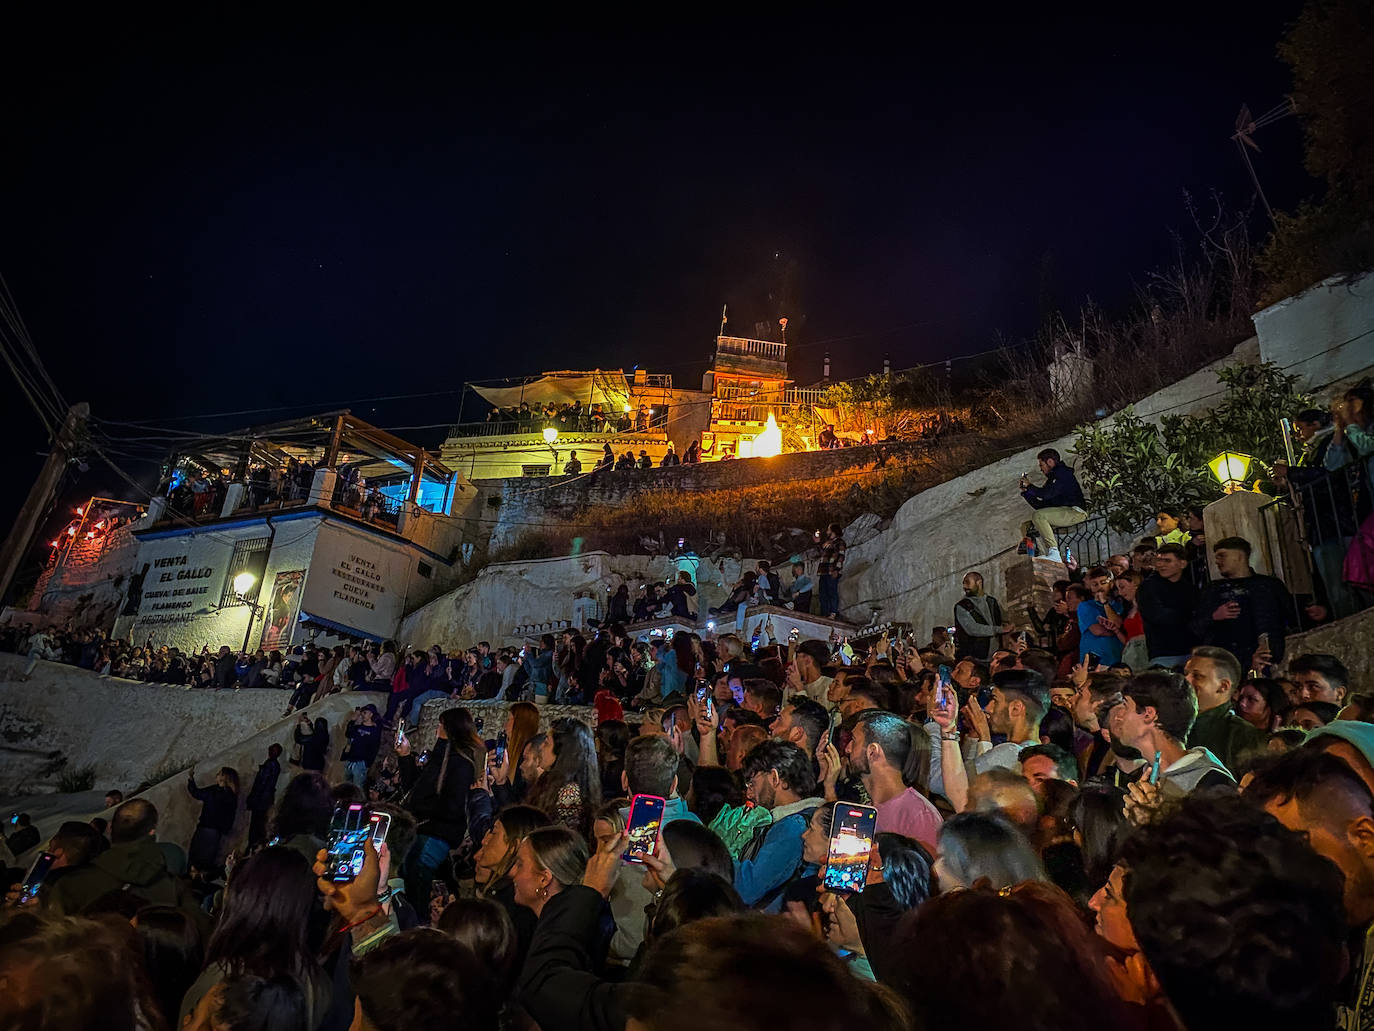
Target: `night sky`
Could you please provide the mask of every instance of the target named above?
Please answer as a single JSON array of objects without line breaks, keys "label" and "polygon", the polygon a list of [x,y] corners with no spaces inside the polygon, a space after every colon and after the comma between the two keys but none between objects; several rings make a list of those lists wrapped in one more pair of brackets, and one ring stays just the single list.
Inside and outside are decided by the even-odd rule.
[{"label": "night sky", "polygon": [[[1279,103],[1291,83],[1274,47],[1298,3],[1157,4],[1136,22],[1055,15],[1040,5],[1009,21],[984,8],[899,23],[746,18],[610,32],[548,28],[528,36],[441,25],[287,25],[278,18],[193,24],[66,23],[9,32],[2,79],[7,100],[0,267],[50,371],[68,400],[90,400],[96,416],[213,431],[341,406],[389,428],[453,422],[462,382],[555,369],[641,365],[698,386],[726,302],[735,333],[788,314],[795,380],[814,382],[827,345],[840,379],[875,370],[889,351],[894,367],[981,351],[1034,333],[1047,301],[1072,309],[1088,297],[1120,307],[1188,225],[1183,191],[1247,206],[1254,192],[1229,136],[1243,101],[1258,115]],[[17,511],[45,446],[39,423],[6,374],[0,389],[13,446],[0,514]],[[1302,170],[1298,120],[1264,129],[1256,165],[1273,204],[1289,206],[1312,189]],[[98,462],[64,487],[64,500],[128,488]],[[445,434],[438,429],[400,431],[435,447]],[[210,419],[187,417],[282,408]]]}]

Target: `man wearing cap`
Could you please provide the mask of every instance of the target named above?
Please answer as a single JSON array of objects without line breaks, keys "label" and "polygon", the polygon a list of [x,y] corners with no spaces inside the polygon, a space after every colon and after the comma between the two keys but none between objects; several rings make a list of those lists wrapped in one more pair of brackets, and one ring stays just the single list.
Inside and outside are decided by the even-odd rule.
[{"label": "man wearing cap", "polygon": [[347,744],[341,758],[345,768],[345,780],[364,788],[370,763],[375,760],[381,743],[381,730],[378,724],[378,710],[374,705],[368,704],[353,711],[345,731]]}]

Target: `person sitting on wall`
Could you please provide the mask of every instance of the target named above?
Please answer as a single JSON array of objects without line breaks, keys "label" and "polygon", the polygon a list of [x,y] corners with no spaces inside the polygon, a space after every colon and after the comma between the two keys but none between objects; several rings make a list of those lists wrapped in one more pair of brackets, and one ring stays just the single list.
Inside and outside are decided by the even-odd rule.
[{"label": "person sitting on wall", "polygon": [[568,475],[580,475],[582,471],[582,466],[580,461],[577,456],[576,452],[572,452],[567,463],[564,466],[563,472]]},{"label": "person sitting on wall", "polygon": [[826,424],[818,437],[818,447],[821,449],[835,449],[840,447],[839,440],[832,425]]},{"label": "person sitting on wall", "polygon": [[1044,557],[1057,562],[1062,561],[1054,528],[1072,526],[1083,522],[1087,518],[1084,496],[1072,468],[1062,463],[1057,449],[1047,448],[1038,454],[1039,467],[1046,480],[1045,485],[1034,487],[1024,473],[1020,479],[1021,496],[1035,509],[1034,516],[1022,526],[1022,537],[1028,535],[1032,526],[1036,529],[1045,550]]},{"label": "person sitting on wall", "polygon": [[697,464],[701,463],[701,457],[702,451],[700,441],[694,440],[689,447],[683,457],[682,464],[686,465]]},{"label": "person sitting on wall", "polygon": [[660,467],[664,468],[677,466],[681,463],[675,451],[672,442],[668,442],[667,450],[660,463]]}]

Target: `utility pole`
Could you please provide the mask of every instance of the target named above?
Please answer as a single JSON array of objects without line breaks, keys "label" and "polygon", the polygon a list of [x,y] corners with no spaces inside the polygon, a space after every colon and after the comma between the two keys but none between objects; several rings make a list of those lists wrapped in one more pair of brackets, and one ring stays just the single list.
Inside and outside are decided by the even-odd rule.
[{"label": "utility pole", "polygon": [[0,550],[0,600],[6,596],[19,565],[29,548],[39,523],[48,509],[68,463],[74,457],[75,447],[90,415],[89,403],[81,402],[70,407],[61,427],[52,442],[49,455]]}]

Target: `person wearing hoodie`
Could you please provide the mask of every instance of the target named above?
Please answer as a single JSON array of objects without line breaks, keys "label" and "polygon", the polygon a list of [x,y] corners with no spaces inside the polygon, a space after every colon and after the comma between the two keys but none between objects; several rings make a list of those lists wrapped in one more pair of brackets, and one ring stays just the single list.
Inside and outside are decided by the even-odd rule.
[{"label": "person wearing hoodie", "polygon": [[155,838],[158,820],[157,808],[144,799],[136,798],[123,803],[115,811],[110,822],[111,847],[85,865],[72,870],[51,885],[51,890],[41,897],[49,911],[58,915],[79,915],[110,893],[123,889],[154,905],[172,906],[190,914],[199,926],[206,926],[205,916],[192,892],[169,871],[165,855]]},{"label": "person wearing hoodie", "polygon": [[745,903],[753,908],[776,913],[782,910],[784,889],[795,877],[814,872],[814,864],[807,864],[803,857],[802,836],[814,812],[825,800],[816,796],[816,779],[811,756],[792,742],[769,740],[758,745],[745,756],[742,773],[749,801],[770,810],[773,821],[765,828],[761,828],[741,852],[735,867],[735,887]]},{"label": "person wearing hoodie", "polygon": [[[1131,785],[1131,797],[1127,801],[1128,815],[1134,804],[1149,807],[1158,800],[1152,796],[1180,797],[1200,788],[1234,785],[1234,779],[1224,765],[1204,745],[1188,749],[1184,745],[1197,717],[1198,701],[1192,686],[1181,675],[1165,672],[1149,672],[1133,676],[1125,683],[1120,715],[1114,722],[1115,733],[1123,744],[1138,751],[1146,761],[1145,778]],[[1149,782],[1155,760],[1160,764],[1157,784]]]},{"label": "person wearing hoodie", "polygon": [[1354,749],[1366,768],[1374,756],[1374,726],[1342,720],[1350,729],[1328,734],[1325,727],[1313,732],[1303,747],[1291,751],[1260,771],[1244,790],[1245,798],[1258,804],[1290,830],[1303,833],[1313,849],[1336,865],[1344,876],[1343,904],[1351,936],[1351,962],[1353,973],[1338,1024],[1342,1027],[1364,1028],[1374,1019],[1374,797],[1355,768],[1331,748]]}]

